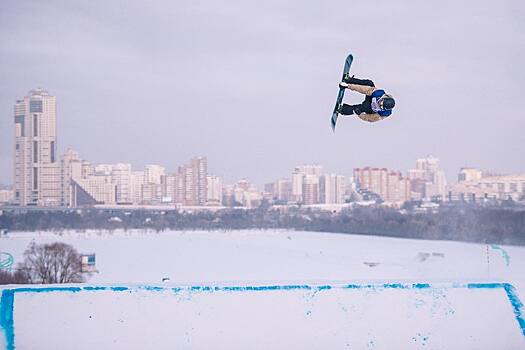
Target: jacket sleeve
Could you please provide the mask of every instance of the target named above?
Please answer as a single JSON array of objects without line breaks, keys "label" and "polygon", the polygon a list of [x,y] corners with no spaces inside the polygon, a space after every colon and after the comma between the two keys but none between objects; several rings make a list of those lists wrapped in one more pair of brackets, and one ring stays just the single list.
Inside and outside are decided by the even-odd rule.
[{"label": "jacket sleeve", "polygon": [[376,89],[376,88],[372,86],[368,86],[353,84],[349,84],[348,87],[349,89],[363,94],[369,96],[373,95],[372,94]]},{"label": "jacket sleeve", "polygon": [[371,114],[362,113],[358,115],[359,118],[365,121],[370,122],[376,122],[383,119],[378,113]]}]

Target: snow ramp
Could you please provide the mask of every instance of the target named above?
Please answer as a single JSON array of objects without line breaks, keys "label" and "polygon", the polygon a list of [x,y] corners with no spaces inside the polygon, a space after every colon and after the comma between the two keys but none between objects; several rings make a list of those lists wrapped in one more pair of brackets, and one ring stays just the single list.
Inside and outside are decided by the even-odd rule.
[{"label": "snow ramp", "polygon": [[504,283],[381,283],[372,284],[352,283],[307,284],[262,284],[169,286],[135,285],[60,285],[24,287],[8,286],[1,290],[0,311],[0,349],[211,349],[493,349],[525,349],[525,324],[523,306],[511,285]]}]

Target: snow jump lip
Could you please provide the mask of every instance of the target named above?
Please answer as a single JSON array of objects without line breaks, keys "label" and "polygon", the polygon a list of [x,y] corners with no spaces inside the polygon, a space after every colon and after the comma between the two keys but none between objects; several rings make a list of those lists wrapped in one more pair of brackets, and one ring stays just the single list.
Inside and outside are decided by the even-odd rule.
[{"label": "snow jump lip", "polygon": [[392,283],[360,284],[352,283],[297,284],[212,285],[192,285],[172,286],[150,285],[89,285],[73,286],[69,285],[63,286],[56,285],[44,286],[1,288],[0,311],[0,330],[3,334],[7,350],[15,349],[14,304],[16,294],[21,293],[70,293],[107,291],[116,292],[153,292],[191,293],[236,292],[262,292],[302,290],[316,292],[339,289],[339,290],[350,289],[372,290],[401,289],[405,290],[432,289],[500,289],[504,290],[514,312],[514,316],[523,335],[525,338],[525,313],[524,306],[517,294],[514,287],[509,283],[404,283],[394,282]]}]

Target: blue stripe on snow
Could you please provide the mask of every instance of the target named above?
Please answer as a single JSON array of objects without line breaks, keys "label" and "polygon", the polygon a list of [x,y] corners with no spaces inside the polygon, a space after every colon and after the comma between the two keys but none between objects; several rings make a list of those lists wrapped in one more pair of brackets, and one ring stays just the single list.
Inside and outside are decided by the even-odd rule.
[{"label": "blue stripe on snow", "polygon": [[503,287],[511,304],[513,308],[514,313],[520,327],[523,335],[525,336],[525,316],[523,308],[523,304],[517,295],[515,289],[511,284],[505,283]]},{"label": "blue stripe on snow", "polygon": [[0,303],[0,329],[2,329],[4,333],[6,341],[6,350],[14,350],[14,322],[13,318],[14,314],[14,291],[8,289],[2,291]]}]

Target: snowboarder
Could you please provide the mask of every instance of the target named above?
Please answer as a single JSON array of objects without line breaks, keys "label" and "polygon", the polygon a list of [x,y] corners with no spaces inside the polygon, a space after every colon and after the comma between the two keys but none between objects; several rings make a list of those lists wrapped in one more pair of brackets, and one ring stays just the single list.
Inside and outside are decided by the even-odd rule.
[{"label": "snowboarder", "polygon": [[359,79],[347,74],[343,77],[343,82],[339,83],[340,88],[350,89],[366,95],[365,100],[360,104],[354,105],[350,105],[342,103],[340,104],[337,112],[343,115],[352,115],[354,114],[364,121],[375,122],[390,116],[395,105],[395,100],[391,95],[386,94],[384,90],[376,88],[372,80],[364,79]]}]

